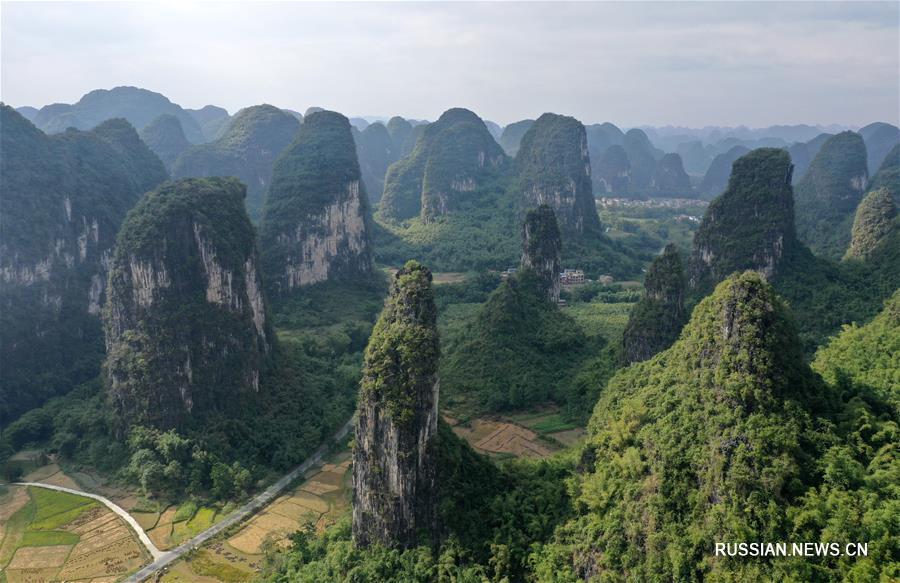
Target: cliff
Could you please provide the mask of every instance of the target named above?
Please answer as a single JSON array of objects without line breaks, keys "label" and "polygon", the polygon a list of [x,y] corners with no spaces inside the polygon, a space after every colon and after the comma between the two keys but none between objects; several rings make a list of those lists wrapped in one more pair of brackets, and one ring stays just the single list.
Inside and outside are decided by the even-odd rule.
[{"label": "cliff", "polygon": [[384,192],[379,207],[379,215],[385,220],[395,222],[407,220],[418,216],[426,223],[455,211],[468,201],[476,197],[483,187],[501,174],[507,163],[507,158],[480,118],[469,110],[456,108],[445,111],[437,121],[426,126],[409,156],[391,165],[385,178]]},{"label": "cliff", "polygon": [[657,166],[654,148],[645,133],[639,129],[631,129],[625,134],[622,145],[628,157],[631,169],[630,180],[630,191],[636,195],[646,195],[649,191]]},{"label": "cliff", "polygon": [[334,112],[320,111],[307,116],[295,139],[276,163],[264,209],[260,232],[260,242],[266,279],[273,296],[282,297],[303,286],[327,280],[351,279],[368,276],[373,270],[369,236],[370,211],[349,122],[346,117]]},{"label": "cliff", "polygon": [[271,182],[273,167],[279,156],[297,135],[300,124],[295,117],[271,105],[260,105],[243,109],[236,114],[219,138],[212,142],[191,148],[183,153],[172,166],[172,178],[222,176],[236,176],[247,186],[246,206],[251,219],[258,220],[261,213],[264,195]]},{"label": "cliff", "polygon": [[129,214],[119,233],[109,272],[109,296],[104,311],[107,351],[106,367],[107,391],[122,426],[149,425],[162,429],[182,427],[215,412],[229,413],[239,392],[258,391],[260,370],[275,338],[267,318],[258,265],[254,230],[244,210],[245,187],[233,178],[184,179],[164,185],[145,196]]},{"label": "cliff", "polygon": [[762,272],[766,278],[773,278],[786,254],[797,245],[794,227],[794,205],[791,185],[792,165],[787,151],[771,148],[762,148],[751,151],[734,162],[727,189],[709,205],[695,236],[690,264],[690,287],[696,291],[706,291],[732,273],[748,269]]},{"label": "cliff", "polygon": [[861,201],[856,210],[852,231],[851,241],[843,260],[856,259],[864,260],[877,251],[888,241],[892,241],[896,244],[896,238],[890,239],[891,234],[898,231],[897,208],[890,192],[883,188],[871,192]]},{"label": "cliff", "polygon": [[813,160],[809,169],[795,189],[797,234],[800,240],[809,246],[814,253],[833,259],[840,259],[849,244],[853,215],[867,188],[868,176],[866,165],[866,148],[862,138],[857,133],[847,131],[836,135],[826,141]]},{"label": "cliff", "polygon": [[561,255],[561,236],[554,212],[549,206],[543,205],[527,212],[522,228],[522,246],[521,269],[526,269],[534,271],[540,283],[540,290],[553,304],[559,300],[560,289]]},{"label": "cliff", "polygon": [[600,224],[592,191],[589,153],[584,126],[574,118],[545,112],[531,127],[523,138],[515,162],[518,186],[521,191],[521,204],[527,209],[547,204],[555,213],[563,232],[581,235],[587,232],[600,233]]},{"label": "cliff", "polygon": [[28,409],[96,375],[102,358],[102,332],[98,315],[105,295],[107,265],[118,229],[127,212],[144,192],[166,179],[165,168],[158,158],[142,143],[134,129],[124,120],[109,120],[88,133],[74,130],[49,137],[6,105],[0,107],[0,183],[2,187],[2,211],[0,215],[0,357],[0,425]]},{"label": "cliff", "polygon": [[439,354],[435,304],[430,270],[411,260],[395,275],[385,307],[374,329],[367,348],[358,402],[353,461],[353,487],[352,522],[353,538],[357,545],[364,547],[374,544],[404,548],[418,545],[423,534],[437,535],[436,441],[438,422],[438,381],[437,370]]},{"label": "cliff", "polygon": [[170,171],[176,159],[186,150],[191,147],[191,143],[185,137],[180,123],[176,117],[169,114],[163,114],[140,132],[140,137],[144,142],[160,159],[165,165]]},{"label": "cliff", "polygon": [[686,279],[681,259],[675,246],[669,243],[660,256],[654,259],[647,272],[644,284],[645,294],[632,309],[624,332],[622,359],[628,364],[645,360],[666,349],[676,340],[687,317],[685,307]]}]

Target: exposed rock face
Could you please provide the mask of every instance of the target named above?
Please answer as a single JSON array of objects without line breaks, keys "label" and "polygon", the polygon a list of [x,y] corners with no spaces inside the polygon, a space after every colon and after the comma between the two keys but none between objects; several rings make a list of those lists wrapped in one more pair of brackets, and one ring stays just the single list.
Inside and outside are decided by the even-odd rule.
[{"label": "exposed rock face", "polygon": [[516,168],[522,192],[522,203],[527,209],[546,204],[553,209],[563,231],[580,235],[587,232],[600,232],[600,224],[592,191],[590,159],[584,126],[577,119],[545,112],[532,126],[523,138],[516,160]]},{"label": "exposed rock face", "polygon": [[140,136],[144,142],[163,162],[170,171],[176,159],[186,150],[191,147],[191,143],[185,137],[180,123],[174,115],[164,114],[142,130]]},{"label": "exposed rock face", "polygon": [[860,129],[858,133],[863,139],[866,146],[867,154],[867,167],[869,175],[874,175],[881,165],[889,152],[900,143],[900,129],[893,125],[881,122],[877,122],[868,125]]},{"label": "exposed rock face", "polygon": [[796,187],[796,205],[797,231],[799,238],[817,254],[836,259],[841,257],[849,244],[853,215],[867,188],[868,176],[866,165],[866,148],[862,139],[857,133],[847,131],[836,135],[827,140],[813,160],[808,171]]},{"label": "exposed rock face", "polygon": [[532,269],[537,276],[541,287],[541,291],[546,294],[551,302],[556,303],[559,299],[560,290],[561,252],[561,237],[555,214],[549,206],[542,205],[536,209],[527,212],[522,228],[523,251],[521,261],[521,269]]},{"label": "exposed rock face", "polygon": [[727,188],[728,183],[732,170],[732,166],[736,160],[748,153],[751,150],[742,146],[734,146],[726,152],[718,155],[714,158],[707,171],[699,187],[699,193],[704,199],[709,200],[718,196]]},{"label": "exposed rock face", "polygon": [[205,141],[200,127],[189,113],[160,94],[140,88],[123,86],[107,90],[100,89],[89,92],[74,104],[55,104],[44,107],[34,116],[33,122],[39,128],[48,133],[60,133],[70,127],[85,130],[93,127],[108,119],[123,118],[140,131],[161,115],[170,114],[178,118],[182,126],[187,139],[193,143],[201,143]]},{"label": "exposed rock face", "polygon": [[684,301],[686,289],[686,280],[680,256],[675,246],[669,243],[660,256],[656,258],[648,269],[644,283],[645,295],[633,308],[623,336],[623,360],[628,363],[643,361],[668,348],[677,338],[680,331],[686,320]]},{"label": "exposed rock face", "polygon": [[614,195],[626,195],[629,190],[631,168],[627,154],[621,145],[614,145],[607,148],[597,162],[592,166],[594,173],[594,184],[604,193]]},{"label": "exposed rock face", "polygon": [[455,108],[447,111],[435,122],[427,126],[409,156],[392,165],[388,170],[385,180],[384,194],[379,206],[379,214],[387,220],[400,221],[420,216],[425,223],[450,213],[475,196],[483,186],[498,175],[506,166],[507,158],[480,118],[468,109]]},{"label": "exposed rock face", "polygon": [[692,197],[693,191],[690,180],[683,167],[681,156],[676,153],[667,153],[657,162],[654,174],[649,187],[655,196],[664,197]]},{"label": "exposed rock face", "polygon": [[844,257],[845,260],[852,259],[865,259],[885,243],[889,235],[898,228],[897,221],[897,208],[891,195],[887,189],[880,189],[871,192],[863,199],[856,210],[852,233],[851,243]]},{"label": "exposed rock face", "polygon": [[505,127],[499,139],[499,144],[510,157],[514,157],[517,155],[521,141],[524,136],[533,124],[535,120],[528,119],[515,122],[510,124]]},{"label": "exposed rock face", "polygon": [[107,266],[118,229],[126,214],[142,194],[167,178],[163,163],[142,143],[135,130],[124,120],[109,120],[88,133],[74,130],[52,136],[45,135],[7,105],[0,105],[0,175],[2,182],[2,211],[0,215],[0,400],[0,425],[22,412],[98,374],[103,348],[99,310],[105,295]]},{"label": "exposed rock face", "polygon": [[229,123],[223,134],[213,142],[194,147],[186,151],[177,159],[172,168],[172,178],[219,176],[236,176],[247,185],[247,195],[246,206],[251,219],[258,220],[262,209],[263,197],[271,182],[272,170],[276,160],[297,135],[301,123],[295,117],[273,106],[264,104],[240,110]]},{"label": "exposed rock face", "polygon": [[711,202],[695,236],[690,266],[690,286],[695,290],[706,290],[736,271],[751,269],[760,272],[768,279],[776,275],[780,262],[787,252],[797,245],[794,227],[794,210],[791,183],[792,165],[787,151],[771,148],[762,148],[752,151],[734,162],[728,187],[724,193]]},{"label": "exposed rock face", "polygon": [[183,426],[214,411],[229,411],[240,391],[258,391],[260,369],[275,337],[267,320],[253,230],[244,208],[245,187],[234,178],[184,179],[164,185],[141,200],[122,225],[109,272],[109,297],[104,313],[108,355],[106,363],[108,391],[115,410],[123,425],[145,424],[163,429]]},{"label": "exposed rock face", "polygon": [[353,538],[357,545],[381,544],[390,547],[407,548],[418,544],[421,531],[437,534],[436,515],[437,496],[435,455],[438,418],[438,384],[437,371],[439,351],[431,271],[415,262],[410,262],[394,276],[389,297],[367,347],[358,405],[353,462],[353,501],[352,520]]},{"label": "exposed rock face", "polygon": [[322,110],[307,116],[294,142],[287,148],[275,167],[265,207],[260,236],[266,279],[274,295],[283,296],[303,286],[327,280],[351,279],[368,276],[373,270],[369,234],[370,212],[349,122],[342,114]]},{"label": "exposed rock face", "polygon": [[389,166],[398,159],[395,145],[387,129],[383,124],[377,122],[368,126],[362,131],[353,131],[362,178],[371,203],[375,204],[380,200],[384,187],[384,180]]}]

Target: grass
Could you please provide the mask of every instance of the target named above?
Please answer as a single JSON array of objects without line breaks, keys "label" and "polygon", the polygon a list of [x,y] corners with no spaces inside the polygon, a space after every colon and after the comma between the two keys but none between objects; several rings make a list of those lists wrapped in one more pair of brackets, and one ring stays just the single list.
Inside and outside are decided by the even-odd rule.
[{"label": "grass", "polygon": [[201,576],[213,577],[225,583],[241,583],[253,579],[253,574],[228,564],[216,561],[213,558],[207,551],[200,551],[189,560],[189,565],[192,571]]},{"label": "grass", "polygon": [[86,511],[98,505],[96,501],[76,495],[42,488],[30,487],[29,493],[36,506],[34,515],[28,530],[53,530],[72,521]]},{"label": "grass", "polygon": [[181,522],[190,520],[197,512],[199,507],[195,501],[188,501],[181,504],[177,510],[173,519],[173,523]]},{"label": "grass", "polygon": [[19,547],[34,547],[64,545],[73,545],[79,543],[80,537],[76,534],[63,531],[25,531]]},{"label": "grass", "polygon": [[554,414],[541,418],[532,424],[528,425],[529,428],[542,435],[578,428],[578,425],[564,420],[560,414]]},{"label": "grass", "polygon": [[601,336],[611,344],[618,344],[621,340],[633,303],[611,303],[589,302],[587,303],[573,303],[564,309],[564,313],[572,317],[583,330],[587,336]]},{"label": "grass", "polygon": [[199,532],[208,528],[212,525],[216,512],[215,508],[201,507],[196,513],[188,522],[188,528],[192,530],[196,529]]}]

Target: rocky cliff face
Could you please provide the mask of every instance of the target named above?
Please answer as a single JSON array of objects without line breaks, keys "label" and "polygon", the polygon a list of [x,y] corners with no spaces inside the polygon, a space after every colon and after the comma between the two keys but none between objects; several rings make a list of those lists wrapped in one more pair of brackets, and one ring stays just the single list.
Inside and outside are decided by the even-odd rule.
[{"label": "rocky cliff face", "polygon": [[141,142],[133,127],[123,120],[109,120],[90,132],[72,131],[48,137],[6,105],[0,106],[0,169],[3,205],[0,221],[0,369],[0,425],[17,414],[96,375],[102,358],[102,332],[98,315],[105,295],[107,269],[117,230],[126,213],[144,192],[166,179],[166,171],[159,159]]},{"label": "rocky cliff face", "polygon": [[438,384],[437,371],[439,351],[431,273],[417,262],[410,262],[394,276],[389,297],[367,347],[358,405],[353,462],[353,499],[352,524],[354,541],[361,546],[380,544],[390,547],[407,548],[418,544],[421,532],[436,534],[436,439],[438,419]]},{"label": "rocky cliff face", "polygon": [[521,190],[522,203],[527,209],[546,204],[553,209],[563,231],[580,235],[586,232],[600,232],[600,224],[592,192],[590,159],[584,126],[576,119],[546,112],[535,122],[524,136],[516,160],[516,169]]},{"label": "rocky cliff face", "polygon": [[303,286],[327,280],[351,279],[368,276],[373,270],[369,234],[370,212],[349,121],[338,113],[323,111],[310,114],[302,125],[295,141],[287,148],[275,167],[264,211],[260,237],[267,283],[274,295],[282,297]]},{"label": "rocky cliff face", "polygon": [[853,215],[867,188],[868,178],[866,163],[866,148],[862,138],[858,134],[848,131],[832,136],[824,143],[812,162],[809,169],[795,188],[797,229],[798,237],[817,254],[836,259],[841,257],[849,244]]},{"label": "rocky cliff face", "polygon": [[522,228],[522,241],[523,249],[520,268],[533,270],[538,278],[543,293],[547,295],[551,302],[556,303],[559,299],[560,287],[561,255],[561,237],[555,214],[549,206],[543,205],[527,212]]},{"label": "rocky cliff face", "polygon": [[191,147],[191,143],[185,137],[180,123],[174,115],[164,114],[142,130],[140,136],[144,142],[163,162],[170,171],[176,159],[186,150]]},{"label": "rocky cliff face", "polygon": [[108,354],[106,364],[108,391],[115,410],[123,425],[145,424],[160,428],[182,427],[212,412],[229,412],[237,392],[258,390],[260,370],[275,338],[267,319],[255,243],[255,234],[244,209],[245,187],[235,179],[183,179],[163,186],[147,195],[128,216],[119,234],[109,273],[109,298],[103,313]]},{"label": "rocky cliff face", "polygon": [[660,197],[692,197],[693,191],[690,180],[684,169],[681,157],[678,153],[667,153],[657,162],[655,171],[649,187],[654,195]]},{"label": "rocky cliff face", "polygon": [[279,156],[297,135],[301,123],[293,116],[273,106],[264,104],[240,110],[229,122],[223,134],[213,142],[194,147],[184,152],[174,163],[172,169],[173,178],[220,176],[237,176],[247,187],[246,206],[251,219],[258,220],[261,214],[263,197],[271,182],[273,167]]},{"label": "rocky cliff face", "polygon": [[794,224],[794,209],[791,183],[792,165],[787,151],[771,148],[761,148],[752,151],[734,162],[728,188],[710,204],[695,236],[690,265],[690,286],[695,290],[706,291],[733,272],[750,269],[760,272],[767,278],[775,276],[782,260],[789,251],[797,246]]},{"label": "rocky cliff face", "polygon": [[626,363],[643,361],[668,348],[676,339],[687,318],[684,303],[686,288],[686,279],[679,253],[674,245],[668,244],[660,256],[656,258],[648,269],[644,283],[645,295],[632,309],[623,337],[623,358]]},{"label": "rocky cliff face", "polygon": [[385,178],[384,194],[379,206],[379,215],[389,221],[402,221],[418,216],[426,223],[453,212],[476,197],[483,187],[502,172],[507,164],[507,158],[480,118],[469,110],[455,108],[447,111],[435,122],[427,126],[409,156],[391,165]]},{"label": "rocky cliff face", "polygon": [[888,241],[891,234],[898,230],[897,209],[890,192],[886,189],[880,189],[871,192],[862,200],[857,208],[853,225],[851,242],[844,256],[844,260],[853,259],[865,259],[878,250],[882,245]]}]

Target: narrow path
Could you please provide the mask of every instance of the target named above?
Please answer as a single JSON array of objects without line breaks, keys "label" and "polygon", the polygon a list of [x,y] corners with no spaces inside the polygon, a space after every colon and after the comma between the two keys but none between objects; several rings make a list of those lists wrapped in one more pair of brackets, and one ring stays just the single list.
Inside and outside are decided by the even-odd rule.
[{"label": "narrow path", "polygon": [[92,499],[100,502],[119,516],[128,523],[137,534],[141,541],[155,560],[163,556],[165,554],[155,546],[139,523],[126,511],[107,498],[99,495],[65,487],[37,482],[16,482],[15,485],[37,487],[64,492]]},{"label": "narrow path", "polygon": [[[320,461],[328,451],[329,444],[325,443],[320,446],[308,459],[221,521],[170,551],[162,552],[160,556],[154,556],[154,561],[126,579],[123,583],[138,583],[142,581],[188,552],[235,524],[254,514],[273,500],[292,482]],[[349,433],[353,426],[353,418],[350,418],[333,437],[335,441],[341,440]]]}]

